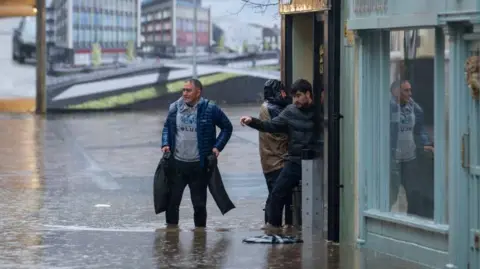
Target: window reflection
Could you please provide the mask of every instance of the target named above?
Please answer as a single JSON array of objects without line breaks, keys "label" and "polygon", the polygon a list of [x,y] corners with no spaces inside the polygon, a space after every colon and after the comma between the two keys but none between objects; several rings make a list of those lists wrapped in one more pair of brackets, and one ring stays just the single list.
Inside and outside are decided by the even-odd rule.
[{"label": "window reflection", "polygon": [[391,151],[390,174],[390,205],[392,210],[431,219],[433,218],[434,196],[434,177],[433,172],[434,164],[433,160],[434,154],[433,140],[434,98],[434,58],[435,50],[433,29],[418,29],[420,30],[396,31],[391,33],[391,63],[390,108],[390,143]]}]

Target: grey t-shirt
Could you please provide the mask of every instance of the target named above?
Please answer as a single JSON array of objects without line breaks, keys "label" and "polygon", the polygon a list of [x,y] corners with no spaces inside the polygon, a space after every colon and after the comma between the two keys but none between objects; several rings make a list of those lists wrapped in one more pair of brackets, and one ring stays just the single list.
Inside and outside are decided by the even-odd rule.
[{"label": "grey t-shirt", "polygon": [[176,121],[177,128],[176,133],[175,151],[174,155],[176,160],[187,162],[195,162],[200,160],[198,148],[197,133],[197,105],[191,107],[183,103],[179,105],[177,112]]},{"label": "grey t-shirt", "polygon": [[397,161],[404,162],[412,160],[416,158],[416,146],[414,138],[414,130],[416,118],[414,111],[414,105],[411,101],[405,105],[400,106],[399,113],[393,113],[392,120],[398,123],[398,133],[396,157]]}]

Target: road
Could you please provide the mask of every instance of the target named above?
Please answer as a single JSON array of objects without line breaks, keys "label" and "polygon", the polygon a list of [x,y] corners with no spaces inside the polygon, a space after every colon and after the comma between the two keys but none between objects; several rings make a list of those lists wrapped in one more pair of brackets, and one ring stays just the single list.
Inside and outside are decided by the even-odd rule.
[{"label": "road", "polygon": [[[32,98],[35,96],[36,82],[36,72],[35,63],[19,64],[12,60],[12,41],[13,29],[18,26],[19,18],[10,18],[6,19],[0,19],[0,41],[2,45],[2,50],[0,50],[0,65],[2,72],[0,72],[0,99],[21,98]],[[82,96],[91,93],[92,89],[90,83],[74,86],[61,96],[54,98],[58,99]],[[231,64],[231,71],[236,71],[250,74],[253,73],[262,75],[268,78],[275,78],[279,77],[279,72],[265,71],[253,71],[241,70],[249,67],[250,62]],[[124,88],[126,87],[122,79],[95,82],[103,85],[95,85],[94,91],[101,92]],[[137,82],[129,81],[129,85],[137,86],[142,84],[146,84],[151,81],[155,82],[158,76],[156,75],[143,75],[143,77],[134,79]],[[67,81],[72,81],[72,76],[64,77],[55,77],[47,76],[47,84],[50,85]],[[198,72],[208,74],[216,70],[221,70],[225,68],[221,66],[208,66],[204,67],[200,66]],[[179,71],[180,73],[191,72],[191,66]],[[88,76],[96,76],[91,74],[78,74],[73,77]],[[112,71],[107,70],[99,73],[111,73]],[[172,79],[179,77],[179,74],[173,75]],[[149,65],[151,61],[146,61],[145,64]],[[258,64],[263,63],[260,60]],[[186,63],[181,66],[186,66]],[[142,63],[136,65],[142,65]]]},{"label": "road", "polygon": [[[160,81],[172,81],[190,77],[193,72],[192,66],[188,64],[180,64],[173,61],[164,61],[164,66],[174,69],[167,74],[163,73],[158,73],[144,74],[136,76],[124,78],[117,78],[107,79],[100,81],[91,82],[74,85],[69,88],[58,95],[49,97],[54,101],[56,101],[85,96],[98,93],[111,92],[123,89],[137,87],[140,85],[154,84]],[[279,79],[280,76],[278,71],[251,70],[245,69],[238,69],[229,67],[213,65],[198,65],[197,70],[197,75],[201,76],[206,75],[223,72],[262,78],[267,79]]]},{"label": "road", "polygon": [[34,65],[28,64],[20,65],[12,60],[12,39],[13,29],[18,26],[20,18],[0,18],[0,42],[1,46],[0,55],[0,98],[16,98],[31,97],[35,96],[36,70]]},{"label": "road", "polygon": [[238,125],[241,114],[258,114],[258,107],[224,107],[225,112],[234,124],[234,134],[226,148],[220,155],[220,168],[227,189],[237,208],[222,216],[210,197],[208,203],[208,227],[206,231],[193,231],[193,214],[187,189],[181,209],[180,230],[165,230],[164,215],[154,215],[152,201],[152,176],[160,156],[159,142],[165,111],[142,113],[111,113],[38,117],[31,115],[0,114],[0,122],[5,128],[0,128],[0,217],[0,268],[53,269],[95,269],[208,268],[243,269],[247,268],[316,269],[381,269],[416,269],[421,267],[365,250],[360,251],[347,246],[341,247],[328,245],[320,238],[304,238],[305,243],[293,245],[245,245],[241,239],[251,235],[260,235],[266,189],[258,158],[258,132]]}]

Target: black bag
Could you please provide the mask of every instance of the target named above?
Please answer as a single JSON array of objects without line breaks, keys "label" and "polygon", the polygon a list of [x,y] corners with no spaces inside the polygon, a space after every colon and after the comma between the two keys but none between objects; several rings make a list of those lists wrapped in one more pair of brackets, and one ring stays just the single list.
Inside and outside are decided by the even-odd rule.
[{"label": "black bag", "polygon": [[153,189],[153,194],[155,213],[159,214],[166,211],[169,203],[170,195],[170,191],[168,179],[172,176],[171,169],[171,152],[165,152],[158,165],[154,176]]},{"label": "black bag", "polygon": [[235,208],[235,206],[229,197],[225,189],[222,178],[219,171],[217,164],[218,162],[216,156],[211,155],[207,157],[208,165],[207,175],[209,179],[208,184],[209,190],[219,209],[223,215],[224,215],[231,210]]}]

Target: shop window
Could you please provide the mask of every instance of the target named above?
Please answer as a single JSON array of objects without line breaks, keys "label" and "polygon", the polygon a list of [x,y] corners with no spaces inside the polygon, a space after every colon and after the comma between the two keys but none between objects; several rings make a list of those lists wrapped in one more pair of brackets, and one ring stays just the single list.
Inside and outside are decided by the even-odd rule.
[{"label": "shop window", "polygon": [[[448,91],[444,64],[448,65],[448,55],[442,42],[437,42],[436,34],[444,35],[439,29],[412,29],[407,30],[362,32],[361,67],[362,79],[359,94],[359,150],[360,154],[359,165],[360,203],[365,217],[385,217],[393,222],[397,219],[403,223],[407,220],[417,225],[430,224],[448,224],[447,215],[448,202],[447,197],[448,184],[447,179],[447,150],[448,136],[447,107]],[[446,226],[437,226],[443,230]],[[405,214],[408,218],[400,217]]]},{"label": "shop window", "polygon": [[389,206],[392,211],[401,212],[433,220],[434,206],[434,146],[433,142],[434,132],[434,94],[434,61],[433,57],[435,49],[432,42],[423,42],[427,47],[417,46],[420,35],[434,39],[433,29],[419,29],[391,33],[395,36],[400,36],[400,50],[401,54],[391,60],[396,70],[391,81],[390,90],[391,97],[390,102],[390,145],[391,149],[390,174],[390,197]]}]

